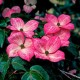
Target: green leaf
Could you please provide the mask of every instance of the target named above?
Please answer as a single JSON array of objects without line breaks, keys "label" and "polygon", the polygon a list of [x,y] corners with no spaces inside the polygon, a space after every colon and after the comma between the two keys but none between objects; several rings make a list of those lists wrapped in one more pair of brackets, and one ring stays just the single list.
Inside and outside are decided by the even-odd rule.
[{"label": "green leaf", "polygon": [[4,80],[1,73],[0,74],[0,80]]},{"label": "green leaf", "polygon": [[27,79],[29,76],[29,72],[27,72],[22,76],[21,80],[27,80]]},{"label": "green leaf", "polygon": [[0,27],[6,27],[7,25],[8,24],[4,21],[6,20],[0,20]]},{"label": "green leaf", "polygon": [[12,65],[15,70],[21,70],[26,71],[26,70],[23,65],[25,64],[23,60],[22,62],[22,59],[18,57],[14,58],[12,60]]},{"label": "green leaf", "polygon": [[49,77],[47,73],[41,66],[37,65],[31,67],[29,72],[27,72],[22,76],[21,80],[49,80]]},{"label": "green leaf", "polygon": [[78,56],[78,50],[76,49],[76,45],[71,42],[70,43],[69,47],[67,47],[67,50],[75,56]]},{"label": "green leaf", "polygon": [[9,67],[9,62],[0,62],[0,71],[2,75],[2,76],[4,80],[6,74]]},{"label": "green leaf", "polygon": [[6,17],[5,20],[5,22],[10,22],[10,18]]},{"label": "green leaf", "polygon": [[33,66],[29,69],[32,71],[36,72],[41,75],[44,79],[45,80],[49,80],[49,76],[45,70],[40,66],[38,65],[34,65],[36,66]]},{"label": "green leaf", "polygon": [[0,63],[2,61],[2,57],[0,57]]},{"label": "green leaf", "polygon": [[45,80],[41,77],[43,76],[41,76],[36,72],[27,72],[22,76],[21,80]]},{"label": "green leaf", "polygon": [[42,37],[44,35],[44,31],[42,30],[43,31],[39,32],[39,36]]},{"label": "green leaf", "polygon": [[2,49],[5,38],[5,32],[6,31],[0,30],[0,46]]}]

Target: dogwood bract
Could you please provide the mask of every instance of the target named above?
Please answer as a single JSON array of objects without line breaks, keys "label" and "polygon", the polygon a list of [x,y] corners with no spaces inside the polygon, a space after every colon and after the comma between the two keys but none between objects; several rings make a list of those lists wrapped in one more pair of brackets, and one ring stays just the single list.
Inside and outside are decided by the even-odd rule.
[{"label": "dogwood bract", "polygon": [[5,8],[2,13],[2,15],[4,18],[9,17],[10,18],[13,13],[20,13],[21,11],[20,7],[18,6],[14,6],[10,9],[11,8]]},{"label": "dogwood bract", "polygon": [[70,37],[70,31],[66,29],[61,29],[61,30],[53,34],[49,34],[42,37],[42,38],[47,39],[48,39],[53,36],[56,36],[60,38],[61,42],[61,46],[69,46],[69,40],[68,40]]},{"label": "dogwood bract", "polygon": [[26,37],[30,37],[31,38],[34,34],[33,30],[34,31],[36,29],[37,29],[39,22],[35,20],[31,20],[29,21],[25,24],[23,20],[20,18],[11,18],[10,23],[12,24],[7,27],[8,28],[14,31],[19,31],[23,33]]},{"label": "dogwood bract", "polygon": [[59,30],[64,29],[70,30],[74,29],[74,24],[70,23],[71,21],[71,19],[69,15],[61,14],[58,18],[55,16],[51,14],[46,14],[46,17],[45,18],[48,23],[47,22],[44,26],[44,33],[47,34],[58,32]]},{"label": "dogwood bract", "polygon": [[49,38],[48,40],[46,39],[47,40],[43,39],[37,39],[39,38],[35,39],[34,40],[34,45],[35,49],[34,53],[36,58],[38,58],[51,61],[52,62],[57,62],[61,60],[65,59],[65,57],[64,52],[60,51],[59,49],[61,45],[61,41],[60,41],[59,37],[54,36],[54,37]]},{"label": "dogwood bract", "polygon": [[28,38],[25,39],[24,35],[20,32],[12,32],[10,36],[8,38],[9,43],[10,43],[7,48],[6,50],[9,57],[14,57],[18,56],[25,60],[30,61],[31,59],[34,55],[34,50],[33,43],[32,39]]}]

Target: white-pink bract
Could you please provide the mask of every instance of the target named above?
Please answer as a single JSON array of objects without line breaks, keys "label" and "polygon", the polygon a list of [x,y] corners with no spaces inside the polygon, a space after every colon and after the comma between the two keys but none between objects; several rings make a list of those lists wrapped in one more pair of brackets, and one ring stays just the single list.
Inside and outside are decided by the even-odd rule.
[{"label": "white-pink bract", "polygon": [[13,13],[20,13],[21,11],[20,7],[18,6],[14,6],[10,9],[11,8],[5,8],[2,13],[2,15],[4,18],[9,17],[10,18]]},{"label": "white-pink bract", "polygon": [[54,36],[48,39],[49,40],[45,39],[47,40],[43,39],[35,38],[34,41],[34,46],[35,50],[34,53],[36,58],[38,58],[51,61],[52,62],[57,62],[61,60],[64,60],[65,58],[64,52],[63,52],[60,50],[59,49],[61,45],[61,41],[60,41],[59,37]]},{"label": "white-pink bract", "polygon": [[23,10],[27,13],[31,13],[36,7],[37,0],[24,0],[25,5],[23,5]]},{"label": "white-pink bract", "polygon": [[69,41],[70,35],[70,31],[66,29],[61,29],[61,30],[55,33],[46,35],[41,38],[44,39],[48,39],[53,36],[56,36],[60,38],[61,42],[61,47],[64,46],[69,46]]},{"label": "white-pink bract", "polygon": [[24,4],[23,9],[26,13],[31,13],[32,11],[33,10],[34,10],[32,6],[26,5],[25,6]]},{"label": "white-pink bract", "polygon": [[33,30],[34,31],[36,29],[37,29],[39,22],[35,20],[32,20],[28,21],[25,25],[24,22],[21,18],[11,18],[10,23],[12,24],[7,27],[8,28],[11,30],[15,31],[19,31],[23,33],[26,37],[30,37],[31,38],[34,34]]},{"label": "white-pink bract", "polygon": [[74,29],[74,24],[70,23],[71,21],[71,20],[70,16],[65,14],[61,14],[58,18],[55,16],[51,14],[46,14],[46,17],[45,18],[48,23],[47,22],[44,26],[44,32],[45,34],[49,34],[57,32],[61,30],[61,29],[65,29],[70,30]]},{"label": "white-pink bract", "polygon": [[10,36],[8,38],[9,43],[10,43],[7,48],[6,51],[9,57],[17,57],[18,56],[25,60],[30,61],[31,59],[34,55],[34,50],[33,43],[32,39],[28,38],[25,39],[24,35],[20,32],[12,32]]}]

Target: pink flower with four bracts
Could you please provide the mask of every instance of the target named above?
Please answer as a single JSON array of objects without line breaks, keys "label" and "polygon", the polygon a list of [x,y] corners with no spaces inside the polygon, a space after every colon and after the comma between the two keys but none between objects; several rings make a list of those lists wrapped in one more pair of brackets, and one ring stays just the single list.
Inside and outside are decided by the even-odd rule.
[{"label": "pink flower with four bracts", "polygon": [[20,32],[12,32],[10,36],[8,38],[9,43],[10,43],[7,48],[6,51],[9,57],[17,57],[18,56],[25,60],[30,61],[31,59],[34,55],[34,50],[33,43],[32,39],[28,38],[25,39],[24,35]]},{"label": "pink flower with four bracts", "polygon": [[54,37],[49,38],[48,40],[46,39],[47,40],[43,39],[37,39],[39,38],[34,39],[34,46],[35,50],[34,53],[36,58],[38,58],[51,61],[52,62],[57,62],[61,60],[64,60],[65,58],[64,52],[63,52],[59,50],[57,49],[59,49],[61,45],[61,41],[60,41],[59,37],[54,36]]},{"label": "pink flower with four bracts", "polygon": [[39,22],[35,20],[32,20],[28,21],[25,25],[24,22],[21,18],[11,18],[10,23],[11,21],[11,25],[10,25],[6,28],[10,28],[8,29],[15,31],[19,31],[23,33],[26,37],[30,37],[31,38],[34,34],[33,30],[34,31],[36,29],[37,29]]},{"label": "pink flower with four bracts", "polygon": [[20,13],[21,11],[20,7],[18,6],[14,6],[10,9],[11,8],[5,8],[2,13],[2,15],[4,18],[9,17],[10,18],[13,13]]},{"label": "pink flower with four bracts", "polygon": [[45,18],[48,23],[47,22],[44,26],[44,32],[45,34],[49,34],[57,32],[62,29],[65,29],[70,30],[74,29],[74,24],[70,23],[71,21],[71,19],[69,15],[61,14],[58,18],[55,16],[51,14],[46,14],[46,17]]}]

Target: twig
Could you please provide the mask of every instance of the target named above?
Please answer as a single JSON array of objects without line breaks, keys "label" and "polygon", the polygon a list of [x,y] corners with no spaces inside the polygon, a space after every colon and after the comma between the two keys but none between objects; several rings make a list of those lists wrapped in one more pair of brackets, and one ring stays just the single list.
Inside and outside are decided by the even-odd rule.
[{"label": "twig", "polygon": [[60,73],[61,71],[62,73],[63,74],[70,79],[71,79],[68,75],[61,70],[59,68]]},{"label": "twig", "polygon": [[78,79],[80,79],[80,77],[68,72],[64,71],[59,69],[59,71],[65,74],[67,74],[74,77]]}]

